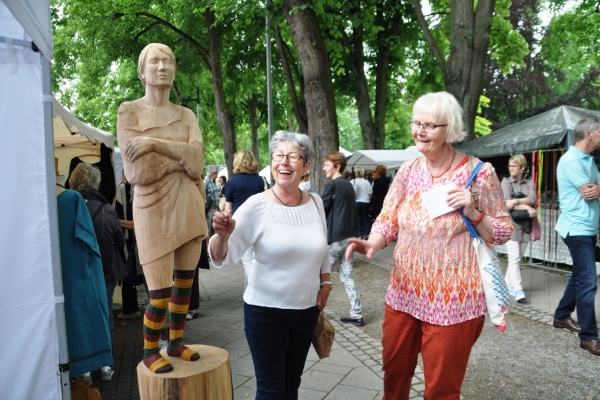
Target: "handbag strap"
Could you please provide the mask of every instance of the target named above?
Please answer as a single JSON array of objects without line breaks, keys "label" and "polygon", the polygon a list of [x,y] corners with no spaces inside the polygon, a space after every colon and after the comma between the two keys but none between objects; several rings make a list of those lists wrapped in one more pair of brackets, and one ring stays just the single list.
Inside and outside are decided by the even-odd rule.
[{"label": "handbag strap", "polygon": [[[471,238],[476,238],[482,240],[480,236],[471,222],[465,215],[462,206],[460,212],[471,236]],[[471,175],[467,181],[465,188],[469,188],[480,170],[484,163],[480,161],[472,170]],[[470,158],[467,166],[470,171],[472,167],[471,157]],[[474,187],[478,186],[474,184],[471,188],[473,194],[474,200],[475,198]],[[478,202],[479,194],[478,187],[477,189],[477,199],[474,201]]]}]

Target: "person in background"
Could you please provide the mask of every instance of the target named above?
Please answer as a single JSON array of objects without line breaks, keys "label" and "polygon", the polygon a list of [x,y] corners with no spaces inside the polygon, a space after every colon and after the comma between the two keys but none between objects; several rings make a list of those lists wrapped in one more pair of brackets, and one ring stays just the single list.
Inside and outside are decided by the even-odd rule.
[{"label": "person in background", "polygon": [[356,195],[356,209],[358,216],[358,237],[365,238],[369,235],[371,228],[371,222],[369,216],[370,201],[373,191],[370,183],[364,179],[364,170],[361,168],[355,168],[355,178],[351,182],[354,188]]},{"label": "person in background", "polygon": [[299,188],[302,190],[310,191],[311,189],[310,178],[309,173],[308,173],[303,176],[299,185]]},{"label": "person in background", "polygon": [[[229,180],[225,188],[226,200],[226,205],[225,209],[230,215],[234,215],[238,208],[249,198],[268,189],[268,185],[264,179],[258,175],[259,165],[252,152],[245,150],[237,152],[234,156],[234,166],[233,171],[235,175]],[[246,289],[248,282],[248,271],[252,266],[254,258],[254,249],[250,246],[241,259],[245,272],[245,282],[244,286]]]},{"label": "person in background", "polygon": [[219,188],[215,182],[218,172],[217,166],[211,165],[206,167],[207,175],[204,179],[204,185],[206,193],[206,217],[208,232],[210,237],[214,232],[212,228],[212,219],[215,212],[218,211],[219,199]]},{"label": "person in background", "polygon": [[[113,295],[118,281],[127,276],[127,271],[125,266],[123,250],[125,245],[125,238],[122,231],[117,213],[99,192],[101,177],[100,171],[92,165],[85,163],[79,163],[69,178],[69,184],[72,189],[78,191],[84,199],[92,219],[92,222],[100,250],[106,288],[111,339],[111,343],[114,339]],[[101,367],[101,381],[110,381],[114,372],[110,366]]]},{"label": "person in background", "polygon": [[224,194],[224,190],[227,180],[228,179],[224,176],[219,176],[217,179],[216,183],[219,188],[220,192]]},{"label": "person in background", "polygon": [[[536,192],[533,181],[530,177],[525,177],[525,172],[527,168],[527,161],[523,155],[515,155],[510,158],[508,168],[509,168],[510,177],[502,179],[502,190],[508,210],[526,210],[533,219],[536,215],[536,210],[534,206],[536,202]],[[515,300],[520,303],[524,303],[527,300],[521,283],[520,262],[531,239],[531,232],[532,222],[517,222],[511,219],[514,230],[510,240],[506,243],[506,247],[508,255],[508,265],[505,278],[510,294],[514,296]],[[521,198],[513,199],[511,195],[521,192],[525,197]]]},{"label": "person in background", "polygon": [[225,192],[225,188],[227,180],[228,179],[224,176],[219,176],[217,179],[217,185],[219,188],[219,211],[224,211],[226,206]]},{"label": "person in background", "polygon": [[[574,129],[575,144],[560,158],[557,168],[557,180],[561,210],[555,230],[563,239],[568,248],[573,261],[573,271],[554,315],[554,327],[566,329],[579,334],[581,348],[595,355],[600,355],[600,342],[598,338],[598,328],[595,313],[595,299],[598,281],[596,272],[595,255],[600,214],[598,199],[600,195],[600,173],[590,153],[594,150],[600,148],[600,122],[596,119],[586,118],[578,122]],[[570,317],[576,308],[578,324]]]},{"label": "person in background", "polygon": [[373,181],[373,185],[372,189],[373,193],[371,199],[371,206],[370,215],[373,220],[377,218],[382,209],[384,200],[388,192],[391,183],[391,179],[387,175],[387,167],[383,165],[377,165],[376,170],[377,178]]},{"label": "person in background", "polygon": [[319,314],[326,304],[331,289],[330,266],[327,248],[327,230],[322,202],[320,198],[298,188],[301,177],[308,172],[312,153],[312,142],[308,135],[278,130],[270,141],[273,177],[276,185],[270,190],[252,196],[237,209],[233,218],[228,211],[214,214],[213,224],[216,233],[209,241],[209,252],[216,268],[237,263],[249,247],[253,246],[256,252],[253,266],[248,272],[248,286],[244,294],[244,328],[251,353],[256,377],[256,399],[297,399],[301,378]]},{"label": "person in background", "polygon": [[[402,165],[392,184],[379,216],[374,224],[368,240],[350,239],[347,258],[356,250],[370,259],[378,251],[397,239],[393,257],[394,263],[386,296],[382,343],[383,347],[384,399],[409,399],[412,378],[421,352],[425,379],[424,399],[458,399],[468,363],[471,350],[481,333],[485,319],[486,305],[478,262],[469,231],[458,208],[462,208],[465,216],[470,219],[481,237],[489,246],[506,243],[513,231],[503,198],[500,183],[492,165],[485,163],[473,182],[479,192],[478,203],[474,201],[471,189],[464,188],[478,160],[457,152],[451,144],[464,138],[462,109],[457,100],[448,92],[425,94],[415,102],[410,126],[416,147],[424,156]],[[445,203],[456,210],[431,219],[421,196],[434,188],[451,183],[457,186],[449,191]]]},{"label": "person in background", "polygon": [[340,278],[346,290],[351,307],[349,317],[342,317],[340,322],[359,326],[364,326],[360,296],[353,275],[353,257],[346,261],[345,253],[349,243],[347,239],[356,235],[358,225],[355,201],[355,192],[350,182],[343,177],[341,173],[346,167],[346,158],[340,151],[334,151],[327,154],[323,160],[323,170],[329,180],[326,185],[321,196],[327,219],[327,237],[329,256],[332,271],[337,263],[339,263]]}]

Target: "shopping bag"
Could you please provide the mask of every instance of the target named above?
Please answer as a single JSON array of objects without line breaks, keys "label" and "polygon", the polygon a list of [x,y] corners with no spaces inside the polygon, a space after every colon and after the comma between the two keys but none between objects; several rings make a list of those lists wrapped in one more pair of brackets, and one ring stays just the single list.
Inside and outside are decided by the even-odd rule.
[{"label": "shopping bag", "polygon": [[321,310],[313,336],[312,343],[315,350],[320,359],[324,358],[329,357],[331,348],[333,344],[335,333],[335,331],[332,325],[328,320],[325,315]]}]

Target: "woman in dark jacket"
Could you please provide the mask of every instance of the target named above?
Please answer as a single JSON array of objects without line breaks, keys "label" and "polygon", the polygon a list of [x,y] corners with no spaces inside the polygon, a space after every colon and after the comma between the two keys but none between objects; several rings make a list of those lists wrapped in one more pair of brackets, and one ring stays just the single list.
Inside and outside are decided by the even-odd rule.
[{"label": "woman in dark jacket", "polygon": [[383,165],[377,165],[376,170],[377,177],[373,183],[373,194],[371,200],[371,208],[370,217],[374,220],[378,217],[381,211],[383,204],[385,198],[388,192],[391,183],[391,179],[387,175],[387,168]]},{"label": "woman in dark jacket", "polygon": [[[91,216],[98,244],[100,249],[108,302],[108,313],[110,325],[111,341],[114,337],[114,325],[112,309],[112,300],[117,282],[127,276],[127,272],[124,260],[124,252],[125,240],[116,211],[98,190],[101,178],[100,171],[92,165],[85,163],[80,163],[73,171],[69,179],[69,184],[72,189],[80,192],[84,199]],[[111,379],[113,371],[103,366],[101,373],[102,380],[106,381]]]}]

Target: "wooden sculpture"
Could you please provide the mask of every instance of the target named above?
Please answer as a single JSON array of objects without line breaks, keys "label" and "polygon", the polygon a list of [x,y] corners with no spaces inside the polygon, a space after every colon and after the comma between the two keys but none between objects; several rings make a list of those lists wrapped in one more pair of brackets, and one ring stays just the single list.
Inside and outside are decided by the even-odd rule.
[{"label": "wooden sculpture", "polygon": [[189,361],[196,361],[201,357],[197,352],[182,344],[183,331],[190,298],[190,289],[201,250],[201,241],[206,237],[207,228],[204,210],[204,196],[201,176],[204,160],[203,140],[195,115],[188,109],[169,102],[169,95],[176,73],[176,59],[170,48],[162,44],[154,43],[144,47],[139,57],[138,72],[145,89],[145,96],[135,101],[122,103],[118,110],[117,133],[123,156],[125,174],[130,183],[135,185],[133,214],[140,261],[143,267],[149,291],[150,302],[144,315],[144,364],[152,373],[166,373],[173,369],[172,365],[160,354],[158,344],[160,332],[169,313],[169,341],[167,355]]}]

